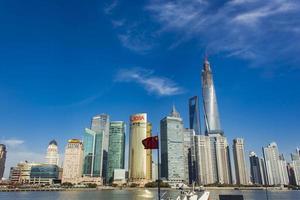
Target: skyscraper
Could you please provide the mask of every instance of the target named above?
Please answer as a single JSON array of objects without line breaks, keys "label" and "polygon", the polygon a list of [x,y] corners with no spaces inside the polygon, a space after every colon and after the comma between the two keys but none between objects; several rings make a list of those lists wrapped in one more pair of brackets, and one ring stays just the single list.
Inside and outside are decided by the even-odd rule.
[{"label": "skyscraper", "polygon": [[292,153],[291,155],[291,159],[292,161],[291,166],[293,169],[295,184],[299,186],[300,184],[300,156],[298,152],[300,151],[296,151],[296,153]]},{"label": "skyscraper", "polygon": [[185,181],[184,158],[184,146],[183,125],[183,121],[178,112],[176,110],[174,105],[170,115],[164,118],[160,121],[161,153],[161,177],[166,179],[169,183],[179,183]]},{"label": "skyscraper", "polygon": [[130,117],[130,137],[129,142],[130,140],[129,149],[129,181],[132,182],[142,185],[152,180],[147,179],[147,167],[148,167],[147,162],[147,150],[145,150],[143,146],[141,141],[147,137],[147,114],[145,113],[138,113],[140,114],[135,114]]},{"label": "skyscraper", "polygon": [[189,129],[185,128],[184,130],[183,128],[184,144],[184,156],[185,162],[184,160],[185,170],[185,178],[187,179],[184,181],[190,184],[191,184],[196,181],[196,164],[195,145],[195,133],[194,129]]},{"label": "skyscraper", "polygon": [[49,144],[47,150],[46,159],[46,163],[52,165],[57,165],[59,164],[59,160],[58,147],[57,142],[55,140],[51,140]]},{"label": "skyscraper", "polygon": [[[100,172],[100,176],[102,177],[104,182],[106,182],[107,169],[108,165],[108,156],[109,136],[109,125],[110,127],[109,119],[109,115],[105,114],[99,114],[101,115],[97,115],[92,118],[91,126],[91,130],[96,132],[97,136],[100,136],[101,134],[101,139],[99,137],[99,141],[101,140],[101,145],[102,153],[101,153],[97,151],[96,152],[95,162],[97,163],[101,162],[101,166],[99,168]],[[101,161],[97,160],[97,159],[101,159]],[[101,154],[101,158],[100,156]]]},{"label": "skyscraper", "polygon": [[71,183],[76,184],[80,183],[80,179],[82,175],[83,165],[83,144],[80,140],[76,139],[70,139],[72,140],[68,140],[68,143],[65,149],[65,153],[64,157],[63,168],[62,183],[67,182]]},{"label": "skyscraper", "polygon": [[6,155],[7,151],[6,150],[6,146],[4,144],[0,144],[0,181],[3,177],[3,176],[5,169]]},{"label": "skyscraper", "polygon": [[269,146],[263,148],[264,159],[266,163],[266,176],[267,184],[270,185],[278,185],[285,184],[287,179],[288,179],[286,170],[286,163],[284,160],[279,154],[278,148],[276,143],[272,141],[272,143],[268,145]]},{"label": "skyscraper", "polygon": [[213,181],[214,183],[227,184],[232,184],[232,176],[231,165],[230,156],[229,145],[227,141],[226,137],[223,136],[219,134],[210,134],[209,136],[210,140],[212,163],[213,177]]},{"label": "skyscraper", "polygon": [[265,164],[261,162],[259,157],[254,153],[256,152],[250,152],[249,158],[250,160],[250,165],[251,181],[253,184],[257,184],[262,185],[264,184],[264,178],[263,169],[264,167],[260,165]]},{"label": "skyscraper", "polygon": [[223,132],[221,128],[219,116],[218,107],[215,89],[214,86],[213,77],[211,69],[210,64],[207,59],[205,59],[202,72],[202,87],[203,105],[204,109],[205,127],[205,133],[207,134],[218,133],[223,135]]},{"label": "skyscraper", "polygon": [[108,161],[108,171],[107,178],[110,183],[113,181],[113,173],[115,169],[124,169],[125,149],[125,134],[126,126],[124,122],[122,121],[112,121],[111,123],[110,121],[109,138]]},{"label": "skyscraper", "polygon": [[233,154],[235,167],[236,179],[236,183],[240,185],[248,185],[249,183],[248,172],[246,166],[245,156],[244,143],[244,139],[240,138],[237,138],[233,140]]},{"label": "skyscraper", "polygon": [[194,129],[196,135],[200,135],[201,133],[200,120],[199,107],[199,103],[198,96],[195,96],[189,99],[189,117],[190,129]]},{"label": "skyscraper", "polygon": [[201,135],[196,135],[195,138],[195,151],[196,155],[197,171],[197,181],[199,185],[204,185],[211,184],[216,182],[213,178],[212,159],[212,154],[211,149],[210,140],[209,136]]}]

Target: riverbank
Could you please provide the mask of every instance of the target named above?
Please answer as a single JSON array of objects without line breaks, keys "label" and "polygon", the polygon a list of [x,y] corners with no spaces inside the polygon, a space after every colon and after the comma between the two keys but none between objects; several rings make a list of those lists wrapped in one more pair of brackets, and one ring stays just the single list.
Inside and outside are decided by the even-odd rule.
[{"label": "riverbank", "polygon": [[[135,190],[157,190],[157,188],[136,188],[126,187],[122,188],[118,187],[112,187],[104,186],[106,187],[90,188],[47,188],[43,187],[39,188],[0,188],[0,192],[44,192],[42,191],[49,192],[72,191],[92,191],[111,190],[126,190],[130,191]],[[203,189],[210,191],[218,190],[237,191],[249,191],[266,190],[266,188],[262,187],[238,187],[240,188],[234,187],[206,187]],[[267,189],[271,191],[291,191],[287,188],[275,187],[268,187]],[[162,190],[169,191],[175,191],[179,189],[171,188],[161,188]]]}]

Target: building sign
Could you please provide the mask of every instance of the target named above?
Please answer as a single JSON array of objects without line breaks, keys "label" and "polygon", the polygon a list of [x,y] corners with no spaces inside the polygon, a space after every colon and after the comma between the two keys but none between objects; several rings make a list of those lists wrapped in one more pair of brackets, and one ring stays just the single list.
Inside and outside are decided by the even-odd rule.
[{"label": "building sign", "polygon": [[147,120],[146,121],[147,115],[145,114],[138,114],[136,115],[132,115],[131,117],[131,121],[132,123],[143,122],[145,123]]}]

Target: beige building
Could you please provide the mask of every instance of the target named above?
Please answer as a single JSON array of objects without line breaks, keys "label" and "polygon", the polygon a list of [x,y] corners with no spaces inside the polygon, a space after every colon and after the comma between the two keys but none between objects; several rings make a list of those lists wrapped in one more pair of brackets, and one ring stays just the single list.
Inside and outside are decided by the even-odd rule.
[{"label": "beige building", "polygon": [[233,140],[233,153],[235,169],[236,179],[236,184],[241,185],[248,185],[249,183],[249,176],[248,176],[245,158],[244,141],[245,140],[241,138],[237,138]]},{"label": "beige building", "polygon": [[69,182],[74,184],[78,184],[81,180],[83,167],[83,153],[84,147],[83,149],[83,144],[80,140],[76,139],[72,139],[70,140],[69,140],[67,145],[65,149],[65,155],[64,159],[63,168],[62,182]]},{"label": "beige building", "polygon": [[46,160],[46,164],[57,165],[59,164],[59,159],[58,146],[56,141],[55,140],[51,140],[49,144],[47,149]]},{"label": "beige building", "polygon": [[129,156],[129,182],[134,183],[138,183],[136,184],[142,185],[152,180],[150,180],[151,173],[149,168],[150,153],[147,154],[147,150],[145,150],[141,140],[145,139],[150,132],[147,133],[147,127],[149,128],[147,122],[147,114],[145,113],[141,113],[133,115],[130,118],[130,123]]},{"label": "beige building", "polygon": [[210,140],[209,136],[201,135],[196,135],[195,138],[195,144],[196,164],[197,172],[198,177],[197,178],[198,184],[203,185],[211,184],[214,183],[213,176],[212,162]]},{"label": "beige building", "polygon": [[23,162],[18,163],[16,167],[12,167],[10,171],[10,181],[20,183],[26,184],[30,183],[30,178],[31,168],[34,166],[40,165],[40,163],[31,163],[27,161]]}]

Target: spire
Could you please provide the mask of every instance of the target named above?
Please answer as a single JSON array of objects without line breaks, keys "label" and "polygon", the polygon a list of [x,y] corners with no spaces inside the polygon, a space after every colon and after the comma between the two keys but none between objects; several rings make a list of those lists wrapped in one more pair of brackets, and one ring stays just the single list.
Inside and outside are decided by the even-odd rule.
[{"label": "spire", "polygon": [[208,56],[206,55],[205,55],[203,67],[204,71],[211,71],[210,64],[208,60]]},{"label": "spire", "polygon": [[180,118],[180,114],[179,113],[176,109],[174,104],[173,104],[171,113],[170,114],[171,118],[172,117]]}]

